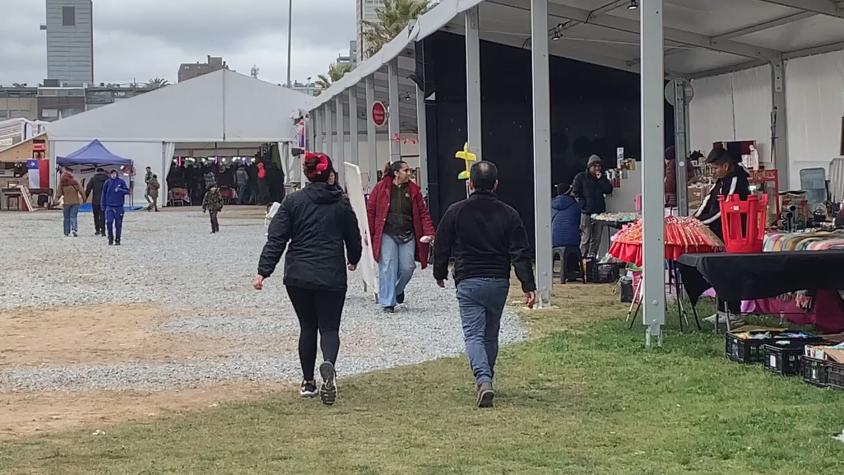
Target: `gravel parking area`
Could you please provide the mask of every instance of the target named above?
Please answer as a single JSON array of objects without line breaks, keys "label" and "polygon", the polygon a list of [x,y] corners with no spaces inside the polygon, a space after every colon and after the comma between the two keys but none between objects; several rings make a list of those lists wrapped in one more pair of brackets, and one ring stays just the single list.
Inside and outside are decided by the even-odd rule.
[{"label": "gravel parking area", "polygon": [[[300,374],[296,351],[297,327],[295,315],[281,283],[281,268],[260,293],[250,286],[265,237],[262,209],[228,207],[220,214],[221,232],[211,236],[206,216],[197,209],[170,209],[160,213],[134,212],[126,214],[122,247],[107,246],[105,238],[93,236],[92,214],[80,213],[80,238],[63,238],[59,212],[0,213],[0,247],[5,257],[3,283],[0,287],[0,310],[7,315],[26,310],[116,304],[146,304],[159,306],[168,317],[145,329],[163,336],[189,336],[195,339],[223,337],[233,345],[225,355],[191,354],[167,361],[138,359],[102,363],[92,362],[9,367],[0,365],[0,393],[24,391],[79,390],[167,390],[196,387],[209,383],[233,381],[275,382],[298,381]],[[341,332],[342,345],[338,370],[341,376],[460,354],[464,350],[454,291],[438,289],[428,270],[418,271],[408,290],[408,304],[394,315],[384,315],[370,297],[365,296],[356,274],[350,274],[350,286]],[[502,344],[522,340],[527,334],[514,317],[506,315],[502,323]],[[113,319],[121,319],[121,312],[114,312]]]}]

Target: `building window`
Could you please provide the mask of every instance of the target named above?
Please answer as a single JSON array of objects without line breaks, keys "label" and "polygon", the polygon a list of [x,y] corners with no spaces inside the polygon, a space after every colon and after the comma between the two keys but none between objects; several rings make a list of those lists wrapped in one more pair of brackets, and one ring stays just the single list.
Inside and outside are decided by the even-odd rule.
[{"label": "building window", "polygon": [[59,113],[58,109],[43,109],[41,115],[42,113],[42,118],[47,119],[53,119],[58,118],[59,114]]},{"label": "building window", "polygon": [[76,26],[75,17],[75,7],[70,7],[66,6],[62,8],[62,26]]}]

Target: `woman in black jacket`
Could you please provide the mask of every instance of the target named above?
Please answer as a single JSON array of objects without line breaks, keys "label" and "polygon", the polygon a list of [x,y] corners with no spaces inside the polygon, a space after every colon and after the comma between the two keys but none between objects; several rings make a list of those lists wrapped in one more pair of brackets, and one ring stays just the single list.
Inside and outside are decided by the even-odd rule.
[{"label": "woman in black jacket", "polygon": [[271,276],[286,248],[284,283],[300,324],[299,353],[303,376],[300,392],[301,397],[313,397],[318,393],[314,376],[314,369],[317,353],[317,332],[319,333],[324,362],[319,367],[322,383],[319,393],[324,404],[331,405],[336,400],[335,366],[339,348],[339,328],[347,287],[347,268],[353,272],[361,257],[362,247],[357,218],[348,199],[339,188],[327,184],[333,169],[330,158],[324,154],[308,153],[304,160],[304,173],[311,183],[302,190],[288,196],[283,202],[269,225],[268,239],[260,258],[257,275],[253,283],[254,289],[261,290],[265,279]]}]

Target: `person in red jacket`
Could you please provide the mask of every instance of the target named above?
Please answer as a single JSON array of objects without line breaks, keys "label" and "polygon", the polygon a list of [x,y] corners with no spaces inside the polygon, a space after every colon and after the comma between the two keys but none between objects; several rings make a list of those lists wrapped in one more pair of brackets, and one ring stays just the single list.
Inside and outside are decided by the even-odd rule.
[{"label": "person in red jacket", "polygon": [[367,205],[367,212],[374,258],[379,264],[379,303],[386,312],[391,313],[395,311],[395,306],[405,302],[405,290],[416,268],[416,261],[420,262],[423,269],[427,267],[429,250],[435,231],[428,209],[419,186],[410,179],[410,168],[406,162],[397,161],[388,165],[383,178],[371,191]]}]

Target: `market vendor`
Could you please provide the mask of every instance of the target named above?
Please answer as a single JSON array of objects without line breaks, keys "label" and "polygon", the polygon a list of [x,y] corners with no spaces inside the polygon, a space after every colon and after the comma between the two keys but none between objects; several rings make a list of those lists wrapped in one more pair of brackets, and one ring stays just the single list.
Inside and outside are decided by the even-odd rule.
[{"label": "market vendor", "polygon": [[718,199],[719,195],[727,196],[737,194],[745,201],[750,193],[748,180],[749,174],[739,165],[739,161],[732,154],[722,147],[717,146],[712,149],[705,162],[711,167],[714,176],[717,180],[705,198],[694,216],[708,226],[723,241],[720,206]]},{"label": "market vendor", "polygon": [[613,186],[604,173],[602,160],[596,155],[591,155],[588,160],[586,170],[575,176],[573,183],[573,194],[581,208],[580,228],[581,232],[581,253],[584,258],[590,257],[594,258],[597,255],[603,228],[602,224],[592,220],[591,215],[607,212],[605,195],[613,193]]}]

